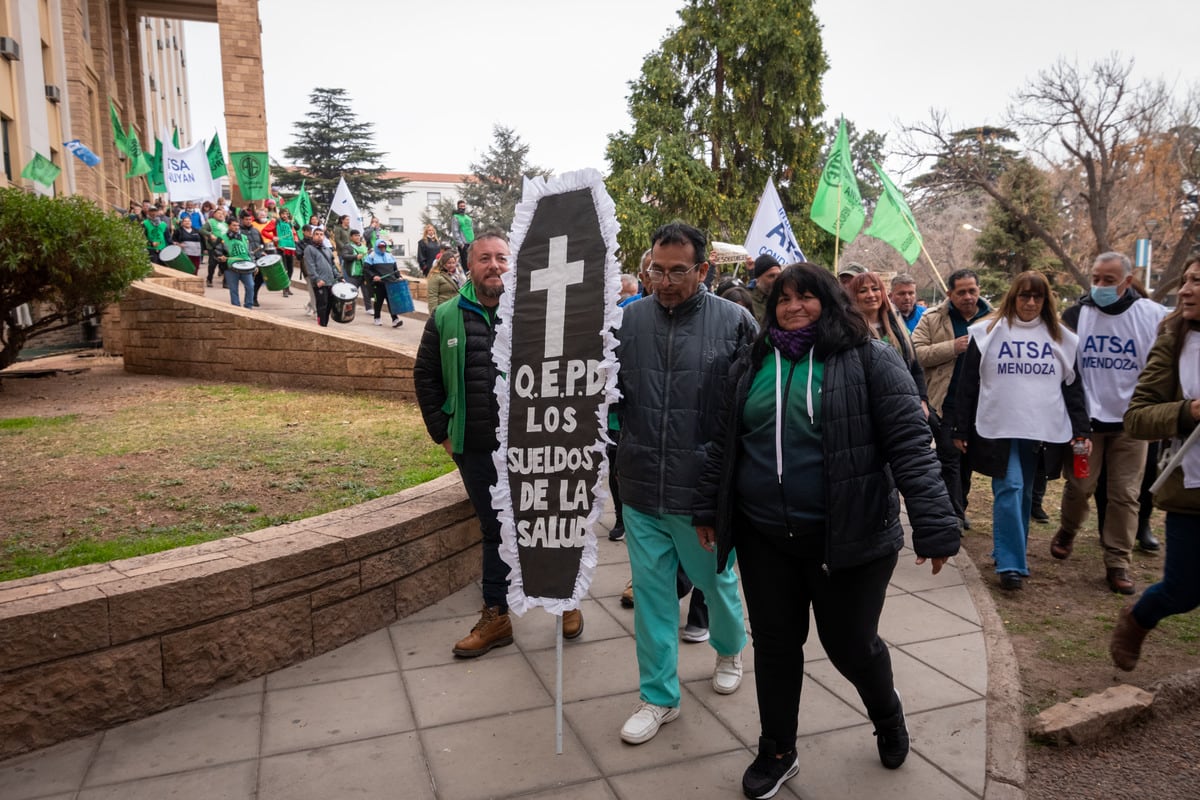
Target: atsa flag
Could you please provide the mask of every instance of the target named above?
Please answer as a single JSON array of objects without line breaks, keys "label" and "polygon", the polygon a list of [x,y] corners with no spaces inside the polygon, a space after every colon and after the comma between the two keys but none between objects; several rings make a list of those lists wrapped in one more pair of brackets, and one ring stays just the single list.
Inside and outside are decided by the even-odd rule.
[{"label": "atsa flag", "polygon": [[587,591],[598,560],[594,529],[608,495],[606,455],[608,407],[617,398],[614,331],[620,320],[615,208],[599,172],[590,169],[526,182],[523,200],[517,207],[512,235],[513,267],[505,276],[494,357],[500,373],[497,386],[500,408],[499,447],[494,456],[499,480],[491,493],[502,524],[501,557],[511,566],[508,606],[519,615],[532,606],[542,606],[555,615],[576,608]]},{"label": "atsa flag", "polygon": [[213,182],[205,142],[201,139],[194,143],[188,149],[177,149],[169,142],[163,144],[163,158],[162,169],[169,200],[173,202],[190,200],[197,201],[212,199],[220,194]]},{"label": "atsa flag", "polygon": [[772,179],[768,179],[744,244],[746,251],[752,259],[763,254],[769,254],[781,264],[786,265],[807,260],[797,243],[788,217]]}]

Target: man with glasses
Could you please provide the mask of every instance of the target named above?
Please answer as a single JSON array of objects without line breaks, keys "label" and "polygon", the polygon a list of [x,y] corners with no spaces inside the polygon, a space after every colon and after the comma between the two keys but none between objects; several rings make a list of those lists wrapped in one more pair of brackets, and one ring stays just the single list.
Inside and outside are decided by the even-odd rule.
[{"label": "man with glasses", "polygon": [[1090,270],[1091,292],[1063,314],[1062,322],[1080,336],[1075,369],[1081,377],[1092,429],[1088,477],[1078,478],[1068,469],[1062,501],[1060,528],[1051,542],[1051,556],[1064,560],[1071,555],[1076,534],[1088,517],[1090,497],[1096,493],[1103,466],[1107,489],[1100,532],[1108,586],[1113,592],[1129,595],[1136,591],[1128,572],[1132,548],[1139,531],[1139,491],[1146,462],[1148,442],[1133,439],[1124,432],[1123,418],[1166,309],[1143,296],[1134,287],[1131,261],[1121,253],[1109,252],[1099,255]]},{"label": "man with glasses", "polygon": [[[453,648],[454,655],[463,658],[478,657],[497,647],[513,644],[513,632],[507,604],[509,566],[500,558],[501,524],[491,498],[491,487],[498,479],[492,455],[498,446],[499,408],[495,390],[497,371],[492,356],[504,275],[510,268],[508,240],[499,231],[486,231],[469,245],[467,263],[468,279],[457,295],[441,303],[426,322],[413,370],[415,391],[428,433],[453,458],[480,523],[482,538],[482,583],[483,605],[479,621]],[[583,618],[579,608],[563,613],[563,637],[577,639],[583,631]]]},{"label": "man with glasses", "polygon": [[718,654],[711,685],[718,694],[732,694],[742,682],[741,652],[747,639],[734,571],[728,568],[717,575],[715,554],[701,547],[692,525],[693,491],[705,461],[705,447],[714,437],[729,367],[743,349],[751,346],[758,328],[748,312],[736,304],[722,301],[701,285],[709,269],[704,233],[679,221],[662,227],[653,234],[647,289],[652,295],[625,308],[618,336],[619,386],[622,395],[617,465],[626,538],[637,599],[634,621],[641,704],[621,729],[622,740],[634,745],[653,739],[661,726],[679,715],[677,567],[681,564],[693,583],[702,590],[709,607],[709,641]]}]

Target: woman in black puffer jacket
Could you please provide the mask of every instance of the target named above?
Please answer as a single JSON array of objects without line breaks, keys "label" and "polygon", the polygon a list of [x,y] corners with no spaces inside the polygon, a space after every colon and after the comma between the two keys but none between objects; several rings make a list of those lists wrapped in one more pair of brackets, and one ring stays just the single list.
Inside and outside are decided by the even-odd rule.
[{"label": "woman in black puffer jacket", "polygon": [[694,523],[703,546],[718,549],[717,565],[726,565],[729,551],[736,545],[753,637],[761,731],[759,754],[743,776],[743,789],[749,797],[768,797],[798,770],[794,742],[811,605],[821,641],[834,666],[857,688],[875,728],[880,759],[885,767],[898,768],[908,753],[908,736],[886,646],[876,632],[887,586],[903,543],[897,488],[905,494],[918,564],[931,560],[934,573],[959,549],[960,529],[942,482],[913,378],[891,346],[871,340],[867,325],[828,270],[805,262],[785,268],[770,291],[764,330],[753,348],[733,366],[719,436],[709,445],[708,460],[695,494]]}]

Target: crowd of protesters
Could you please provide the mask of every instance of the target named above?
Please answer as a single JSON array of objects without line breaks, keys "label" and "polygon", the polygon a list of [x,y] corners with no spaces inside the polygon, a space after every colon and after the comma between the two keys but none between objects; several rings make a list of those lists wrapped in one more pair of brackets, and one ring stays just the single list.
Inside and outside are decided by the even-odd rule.
[{"label": "crowd of protesters", "polygon": [[[402,278],[402,269],[390,251],[391,244],[377,217],[361,230],[353,228],[349,217],[344,215],[326,228],[316,216],[297,221],[278,197],[249,203],[238,209],[222,198],[198,203],[192,201],[169,203],[148,200],[130,205],[126,218],[145,235],[148,258],[152,263],[163,264],[163,252],[174,244],[192,265],[188,271],[204,277],[207,285],[229,289],[232,305],[253,308],[261,305],[258,298],[265,279],[256,262],[267,256],[278,255],[290,283],[299,269],[309,286],[310,298],[305,312],[324,326],[329,319],[329,290],[334,282],[349,282],[360,295],[364,311],[380,326],[383,306],[387,304],[393,328],[402,326],[401,309],[393,309],[386,286]],[[474,239],[471,220],[461,201],[442,241],[433,225],[426,225],[416,256],[422,275],[429,277],[433,290],[429,309],[455,294],[463,284],[459,253]],[[329,270],[315,277],[307,265],[328,263]],[[322,250],[305,258],[305,252],[316,242]],[[291,287],[281,290],[284,297],[292,295]]]},{"label": "crowd of protesters", "polygon": [[[633,578],[621,599],[635,614],[640,704],[619,731],[629,745],[647,742],[680,714],[677,643],[707,641],[717,653],[711,684],[715,694],[731,694],[741,685],[744,636],[737,578],[731,568],[736,554],[750,621],[761,732],[757,757],[742,777],[747,797],[770,798],[797,772],[796,730],[810,614],[830,662],[857,690],[872,722],[881,765],[900,768],[909,753],[909,733],[886,645],[876,631],[901,548],[900,495],[905,499],[916,562],[937,571],[960,549],[972,471],[992,478],[993,564],[1000,588],[1018,592],[1031,575],[1026,557],[1030,520],[1050,521],[1040,508],[1045,477],[1068,479],[1059,528],[1050,555],[1066,559],[1093,494],[1100,514],[1108,589],[1123,595],[1136,591],[1126,569],[1133,542],[1150,554],[1159,548],[1152,534],[1140,532],[1137,490],[1148,467],[1143,439],[1185,438],[1200,421],[1200,343],[1200,257],[1189,261],[1174,313],[1145,297],[1124,255],[1103,252],[1090,269],[1091,290],[1061,316],[1051,282],[1038,271],[1018,274],[995,308],[981,295],[978,274],[962,269],[948,276],[945,301],[927,309],[908,273],[886,279],[853,263],[835,273],[810,263],[783,265],[767,255],[746,263],[748,283],[713,276],[703,233],[681,222],[657,230],[637,276],[622,276],[618,345],[620,406],[609,422],[612,494],[618,506],[610,539],[627,542]],[[491,343],[509,250],[501,234],[483,234],[484,248],[441,245],[434,230],[423,232],[421,261],[430,279],[430,311],[414,373],[430,436],[455,457],[480,518],[496,522],[486,488],[493,483],[496,411]],[[1120,613],[1109,649],[1118,668],[1134,669],[1146,634],[1162,619],[1200,606],[1196,529],[1200,518],[1200,446],[1168,480],[1157,503],[1168,511],[1165,578]],[[479,622],[452,650],[458,657],[477,657],[514,641],[505,600],[507,568],[495,557],[499,524],[485,525],[483,607]],[[702,588],[707,607],[703,629],[677,632],[681,580]],[[465,339],[464,369],[451,386],[441,360],[445,342]],[[584,622],[578,608],[562,621],[565,639],[580,636]],[[664,439],[662,419],[688,419]]]}]

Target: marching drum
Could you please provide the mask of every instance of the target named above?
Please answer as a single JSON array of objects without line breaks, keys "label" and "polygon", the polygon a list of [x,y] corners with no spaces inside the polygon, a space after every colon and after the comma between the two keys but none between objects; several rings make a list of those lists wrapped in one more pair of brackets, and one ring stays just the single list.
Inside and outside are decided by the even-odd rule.
[{"label": "marching drum", "polygon": [[273,291],[281,291],[290,287],[290,281],[280,255],[275,254],[264,256],[258,259],[256,263],[262,274],[266,287]]},{"label": "marching drum", "polygon": [[391,313],[396,315],[414,312],[414,305],[407,282],[403,277],[385,283],[387,300]]},{"label": "marching drum", "polygon": [[239,273],[253,273],[257,267],[253,261],[239,261],[229,263],[228,268]]},{"label": "marching drum", "polygon": [[354,320],[357,299],[359,290],[356,286],[348,282],[343,281],[334,284],[331,289],[330,306],[330,317],[335,321],[341,323],[348,323]]},{"label": "marching drum", "polygon": [[186,253],[178,245],[168,245],[159,251],[159,259],[162,264],[187,273],[192,274],[196,274],[196,267]]}]

